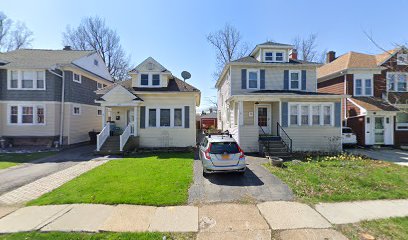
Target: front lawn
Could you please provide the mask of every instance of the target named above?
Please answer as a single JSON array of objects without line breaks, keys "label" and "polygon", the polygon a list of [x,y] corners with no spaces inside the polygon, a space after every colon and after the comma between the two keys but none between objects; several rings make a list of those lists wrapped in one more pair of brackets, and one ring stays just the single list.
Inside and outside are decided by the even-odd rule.
[{"label": "front lawn", "polygon": [[186,204],[188,197],[188,190],[192,182],[193,174],[193,153],[164,153],[150,156],[113,160],[80,176],[51,192],[44,195],[39,198],[28,203],[30,205],[66,204],[73,203],[127,204],[152,205],[158,206]]},{"label": "front lawn", "polygon": [[283,181],[289,185],[298,199],[307,203],[328,202],[382,199],[393,199],[408,198],[408,167],[401,166],[391,163],[366,159],[360,157],[349,155],[341,155],[329,157],[310,157],[299,163],[293,162],[286,162],[284,168],[273,167],[268,164],[264,166]]},{"label": "front lawn", "polygon": [[192,239],[194,238],[193,234],[189,234],[173,233],[172,234],[166,233],[142,232],[144,233],[112,233],[108,232],[102,233],[79,233],[57,232],[50,232],[46,233],[38,232],[29,232],[27,233],[19,233],[0,235],[0,240],[47,240],[51,239],[56,240],[134,240],[160,240],[164,239],[164,235],[168,239]]},{"label": "front lawn", "polygon": [[401,218],[394,218],[378,220],[370,221],[366,221],[358,223],[336,226],[340,231],[350,239],[355,240],[364,239],[368,239],[363,237],[368,234],[376,239],[399,240],[404,240],[408,239],[408,217],[403,217]]},{"label": "front lawn", "polygon": [[0,169],[4,169],[10,167],[15,166],[22,163],[29,162],[35,160],[53,155],[57,153],[58,152],[37,152],[33,153],[0,153]]}]

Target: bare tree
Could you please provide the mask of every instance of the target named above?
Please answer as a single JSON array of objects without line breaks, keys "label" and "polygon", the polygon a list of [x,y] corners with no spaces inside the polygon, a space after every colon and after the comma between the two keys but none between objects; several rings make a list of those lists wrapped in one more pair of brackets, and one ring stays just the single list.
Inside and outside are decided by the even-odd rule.
[{"label": "bare tree", "polygon": [[117,33],[106,25],[105,20],[97,16],[95,17],[85,17],[77,28],[72,28],[68,25],[65,33],[63,33],[63,44],[71,46],[73,49],[82,50],[95,50],[100,54],[106,64],[109,71],[113,78],[117,81],[124,80],[129,78],[128,73],[130,69],[130,58],[123,49],[120,43],[120,38]]},{"label": "bare tree", "polygon": [[304,38],[298,36],[294,38],[293,43],[298,52],[299,58],[300,59],[304,61],[317,62],[324,62],[326,50],[325,50],[321,52],[318,51],[317,43],[317,39],[318,35],[315,33],[311,33],[308,37]]},{"label": "bare tree", "polygon": [[14,22],[1,12],[0,13],[0,52],[6,51],[10,51],[22,48],[26,48],[30,47],[33,40],[33,33],[26,26],[23,22],[18,21]]},{"label": "bare tree", "polygon": [[219,77],[224,66],[228,63],[232,61],[247,55],[248,51],[248,44],[242,41],[242,37],[240,33],[236,28],[229,24],[226,24],[223,28],[217,31],[211,33],[207,35],[207,40],[214,48],[216,52],[216,58],[217,68],[214,74],[215,78]]},{"label": "bare tree", "polygon": [[217,97],[215,96],[209,96],[211,97],[206,97],[206,99],[208,103],[210,108],[218,109],[218,104]]}]

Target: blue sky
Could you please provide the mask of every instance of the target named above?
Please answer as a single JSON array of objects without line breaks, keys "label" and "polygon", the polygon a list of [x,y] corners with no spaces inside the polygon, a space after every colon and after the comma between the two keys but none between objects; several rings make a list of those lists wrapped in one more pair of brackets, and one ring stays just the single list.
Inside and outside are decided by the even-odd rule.
[{"label": "blue sky", "polygon": [[1,0],[1,10],[11,19],[24,21],[34,34],[33,48],[60,49],[62,46],[62,34],[68,25],[77,26],[82,17],[98,15],[106,19],[109,26],[115,29],[120,36],[123,47],[130,54],[132,65],[136,65],[149,56],[156,59],[178,77],[183,70],[191,71],[192,79],[188,81],[202,91],[202,109],[208,105],[206,98],[217,95],[214,86],[215,82],[212,74],[215,69],[215,52],[206,40],[206,35],[210,32],[220,29],[228,22],[238,28],[250,48],[268,39],[284,43],[291,43],[295,35],[307,36],[311,33],[318,33],[318,44],[321,49],[335,50],[339,55],[351,50],[368,53],[375,53],[379,51],[367,38],[363,32],[370,32],[380,45],[386,48],[392,48],[394,43],[405,43],[408,38],[408,32],[402,27],[406,22],[403,16],[407,15],[408,1],[399,0],[379,1],[312,1],[289,0],[283,1],[237,1],[206,0],[201,1],[187,0],[158,1],[154,0],[144,1],[133,1],[71,0],[67,1],[45,0],[31,1]]}]

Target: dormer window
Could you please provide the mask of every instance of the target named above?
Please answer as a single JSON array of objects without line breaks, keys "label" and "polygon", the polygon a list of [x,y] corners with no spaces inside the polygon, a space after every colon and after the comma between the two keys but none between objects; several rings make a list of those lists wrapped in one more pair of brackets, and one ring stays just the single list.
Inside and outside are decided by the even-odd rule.
[{"label": "dormer window", "polygon": [[280,52],[268,51],[264,53],[264,62],[283,62],[285,58],[284,56],[284,52]]},{"label": "dormer window", "polygon": [[283,62],[284,58],[283,56],[283,52],[276,52],[276,54],[275,61],[278,62]]},{"label": "dormer window", "polygon": [[148,86],[148,82],[150,81],[148,81],[149,75],[147,74],[141,74],[141,85],[144,86]]},{"label": "dormer window", "polygon": [[141,74],[140,77],[140,84],[141,86],[158,87],[161,85],[161,79],[160,74],[149,74],[145,73],[147,74]]},{"label": "dormer window", "polygon": [[153,74],[152,77],[152,84],[153,86],[157,86],[160,85],[160,75],[158,74]]},{"label": "dormer window", "polygon": [[265,62],[272,62],[273,60],[273,52],[265,52]]}]

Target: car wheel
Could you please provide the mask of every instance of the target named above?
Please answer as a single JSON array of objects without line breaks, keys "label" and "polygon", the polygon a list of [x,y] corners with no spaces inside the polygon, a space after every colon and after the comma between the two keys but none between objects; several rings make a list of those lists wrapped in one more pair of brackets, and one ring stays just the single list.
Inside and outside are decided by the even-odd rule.
[{"label": "car wheel", "polygon": [[245,171],[239,171],[238,174],[242,176],[245,175]]},{"label": "car wheel", "polygon": [[202,174],[204,177],[208,177],[209,175],[209,173],[208,173],[203,170]]}]

